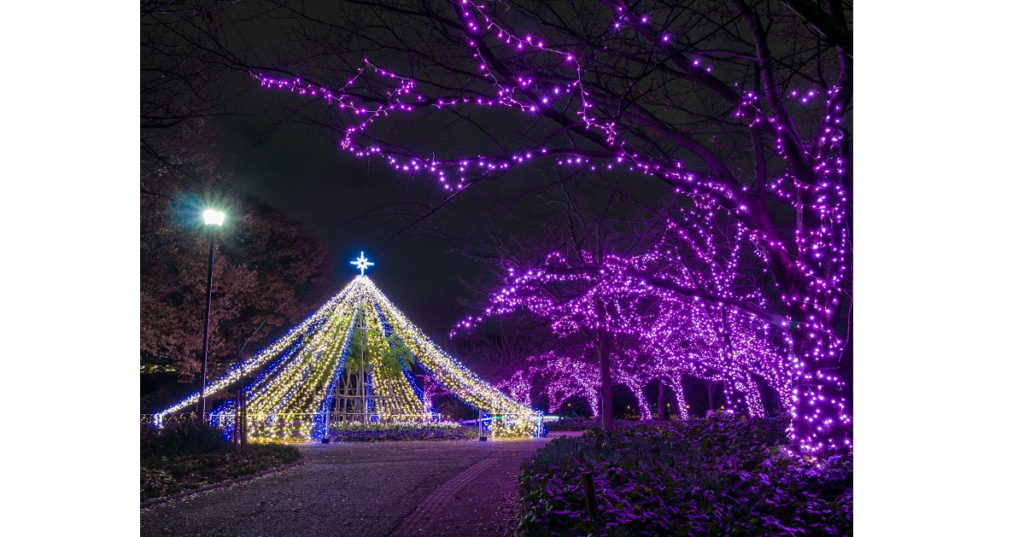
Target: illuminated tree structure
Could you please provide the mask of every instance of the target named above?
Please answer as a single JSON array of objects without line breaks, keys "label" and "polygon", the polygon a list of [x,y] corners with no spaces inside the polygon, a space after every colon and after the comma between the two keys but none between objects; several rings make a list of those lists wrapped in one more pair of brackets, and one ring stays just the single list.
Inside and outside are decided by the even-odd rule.
[{"label": "illuminated tree structure", "polygon": [[[851,445],[852,421],[842,368],[851,363],[849,340],[852,312],[852,169],[852,34],[848,22],[853,10],[841,2],[759,2],[716,0],[707,2],[601,1],[532,2],[397,0],[389,2],[348,2],[331,14],[290,8],[284,18],[295,60],[261,69],[246,67],[261,86],[293,93],[298,104],[289,114],[312,109],[306,102],[321,102],[305,119],[338,134],[339,147],[359,157],[381,158],[401,176],[432,178],[451,200],[475,184],[517,175],[510,170],[552,165],[576,174],[620,173],[641,181],[656,180],[706,208],[744,225],[763,255],[759,258],[779,297],[778,314],[790,328],[786,337],[796,441],[809,452]],[[465,148],[454,154],[435,144],[441,137]],[[435,124],[443,124],[443,136],[434,135]],[[422,131],[408,128],[418,118]],[[759,320],[778,322],[772,314]]]},{"label": "illuminated tree structure", "polygon": [[[361,421],[386,422],[434,419],[429,394],[442,389],[474,408],[491,416],[490,429],[494,436],[535,436],[541,432],[541,414],[514,400],[470,371],[427,337],[364,275],[360,275],[312,315],[268,347],[206,386],[207,399],[237,383],[242,376],[261,371],[245,388],[247,436],[257,439],[317,440],[325,437],[340,408],[350,415],[353,399]],[[211,422],[232,430],[236,403],[229,400],[211,413]],[[159,425],[168,414],[193,408],[200,395],[196,393],[156,416]],[[412,369],[414,365],[423,369],[428,396],[416,384]],[[354,385],[349,385],[350,375],[356,378]]]},{"label": "illuminated tree structure", "polygon": [[[595,414],[604,416],[611,406],[597,404],[600,389],[610,398],[612,384],[626,387],[640,403],[640,418],[653,418],[642,388],[652,382],[667,384],[674,392],[678,408],[685,408],[681,384],[683,376],[723,383],[726,409],[762,418],[766,413],[756,378],[777,394],[782,411],[796,419],[794,379],[801,374],[801,365],[792,354],[792,331],[785,319],[769,311],[770,302],[757,284],[757,271],[745,268],[740,258],[760,255],[748,229],[740,223],[723,229],[709,211],[685,208],[667,220],[662,238],[647,251],[626,257],[607,254],[600,261],[587,251],[578,261],[552,251],[542,264],[523,270],[509,269],[503,287],[493,294],[483,316],[466,318],[458,327],[472,328],[487,317],[520,312],[546,320],[560,342],[559,348],[528,359],[523,367],[501,385],[519,401],[527,401],[539,388],[555,408],[576,395],[586,398]],[[603,381],[602,362],[608,367],[608,382]],[[610,354],[610,359],[599,361],[600,353]],[[603,351],[600,345],[602,336],[607,341]]]}]

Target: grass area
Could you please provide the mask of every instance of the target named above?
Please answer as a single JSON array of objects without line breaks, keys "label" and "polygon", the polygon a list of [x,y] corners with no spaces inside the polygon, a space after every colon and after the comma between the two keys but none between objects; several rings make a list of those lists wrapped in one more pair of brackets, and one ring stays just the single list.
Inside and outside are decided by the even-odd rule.
[{"label": "grass area", "polygon": [[[821,460],[790,454],[785,433],[786,422],[779,420],[753,420],[720,414],[708,419],[637,425],[612,434],[591,430],[581,437],[554,439],[523,467],[520,479],[524,508],[518,531],[529,536],[751,535],[852,535],[852,455],[846,454]],[[581,474],[592,471],[600,519],[592,521],[586,512]]]},{"label": "grass area", "polygon": [[366,442],[420,440],[464,440],[477,439],[478,431],[476,427],[469,427],[450,422],[439,423],[415,423],[379,425],[375,424],[359,425],[345,425],[331,426],[329,436],[332,442]]},{"label": "grass area", "polygon": [[223,438],[223,434],[219,429],[201,424],[185,422],[167,426],[162,430],[144,426],[141,433],[140,501],[144,502],[250,475],[297,461],[301,456],[295,447],[278,444],[251,444],[245,452],[235,453],[231,443]]}]

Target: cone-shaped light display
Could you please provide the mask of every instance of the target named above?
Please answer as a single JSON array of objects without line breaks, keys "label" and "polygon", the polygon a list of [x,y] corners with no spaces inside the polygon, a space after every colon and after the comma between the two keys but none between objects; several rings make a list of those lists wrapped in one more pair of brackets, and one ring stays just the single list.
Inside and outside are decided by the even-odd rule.
[{"label": "cone-shaped light display", "polygon": [[[244,371],[248,383],[245,387],[249,437],[256,439],[297,439],[316,440],[326,435],[326,421],[341,379],[354,371],[365,376],[369,419],[382,422],[430,419],[430,399],[415,383],[411,368],[417,364],[429,378],[430,383],[457,397],[470,406],[491,416],[490,429],[494,436],[536,436],[542,431],[541,413],[522,405],[473,373],[428,338],[396,307],[391,303],[368,277],[360,275],[307,319],[238,367],[232,367],[221,377],[207,384],[205,391],[207,398],[234,387]],[[234,402],[230,401],[213,410],[211,422],[229,427],[235,415]],[[198,392],[157,415],[158,425],[171,413],[190,410],[199,399]],[[347,361],[364,361],[355,367]],[[362,347],[353,353],[353,345]]]}]

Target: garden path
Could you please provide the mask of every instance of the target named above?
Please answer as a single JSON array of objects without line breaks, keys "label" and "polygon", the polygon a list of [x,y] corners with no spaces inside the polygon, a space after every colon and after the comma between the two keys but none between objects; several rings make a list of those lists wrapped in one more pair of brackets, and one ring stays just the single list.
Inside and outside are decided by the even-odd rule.
[{"label": "garden path", "polygon": [[141,512],[141,535],[191,535],[214,536],[254,535],[341,535],[357,537],[382,537],[391,535],[482,536],[501,535],[511,520],[518,467],[557,434],[552,432],[549,438],[487,441],[424,441],[298,445],[306,461],[303,465],[251,481],[151,507]]}]

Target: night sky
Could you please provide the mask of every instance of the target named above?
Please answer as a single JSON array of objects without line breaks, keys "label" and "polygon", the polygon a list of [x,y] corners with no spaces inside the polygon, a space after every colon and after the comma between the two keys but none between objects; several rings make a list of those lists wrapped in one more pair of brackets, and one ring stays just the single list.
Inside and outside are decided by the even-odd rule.
[{"label": "night sky", "polygon": [[[374,264],[367,273],[390,299],[433,338],[442,341],[451,327],[470,312],[456,302],[472,295],[457,279],[474,282],[487,277],[487,267],[479,260],[468,257],[441,240],[425,238],[415,228],[395,236],[402,223],[374,218],[349,222],[355,216],[380,206],[413,200],[434,205],[444,200],[449,194],[422,178],[399,177],[380,158],[360,159],[337,146],[338,135],[292,121],[279,122],[280,111],[303,103],[293,94],[261,88],[253,79],[235,72],[224,81],[227,95],[234,96],[226,106],[227,114],[216,119],[219,132],[216,147],[220,171],[233,174],[236,184],[315,231],[325,242],[333,258],[335,285],[338,291],[359,272],[349,263],[363,251]],[[420,113],[412,126],[393,119],[376,125],[377,130],[386,130],[398,141],[430,142],[419,147],[448,157],[494,152],[477,130],[463,125],[448,126],[437,135],[438,125],[449,125],[451,116],[445,113],[432,114]],[[460,231],[475,227],[481,220],[480,198],[475,192],[492,188],[488,185],[475,185],[442,210],[447,223]],[[475,114],[473,119],[493,134],[510,133],[523,122],[520,114],[503,108]],[[249,36],[251,45],[274,48],[278,32],[268,27]],[[527,173],[532,180],[555,176],[553,169],[532,165]],[[307,10],[335,6],[332,2],[305,3]],[[322,103],[315,100],[311,106],[320,107]]]},{"label": "night sky", "polygon": [[[360,159],[339,148],[329,135],[303,125],[288,124],[273,130],[273,119],[258,112],[248,115],[234,115],[219,120],[220,132],[216,147],[222,172],[233,173],[237,184],[316,232],[325,241],[335,263],[333,273],[338,290],[359,273],[350,263],[362,250],[375,265],[366,272],[393,302],[434,338],[441,342],[450,326],[467,313],[456,304],[457,297],[469,297],[466,287],[457,282],[457,276],[471,282],[486,273],[481,262],[454,251],[444,242],[418,236],[414,230],[395,237],[398,228],[395,222],[372,218],[349,221],[355,216],[381,205],[414,199],[436,202],[444,197],[437,187],[395,176],[379,159]],[[237,111],[265,110],[273,96],[260,94],[261,88],[251,84],[238,104]],[[459,220],[458,205],[447,210],[447,215]],[[459,203],[473,203],[471,193]],[[475,217],[466,215],[465,224],[470,225]]]}]

